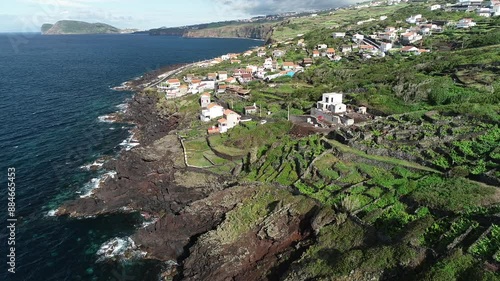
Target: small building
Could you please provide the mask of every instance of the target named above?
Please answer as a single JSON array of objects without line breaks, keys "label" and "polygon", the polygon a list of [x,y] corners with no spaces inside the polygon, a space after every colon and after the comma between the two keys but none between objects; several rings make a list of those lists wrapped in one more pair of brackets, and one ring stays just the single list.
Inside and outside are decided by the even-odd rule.
[{"label": "small building", "polygon": [[205,107],[207,107],[211,102],[211,95],[208,93],[203,93],[200,97],[200,103],[202,108]]},{"label": "small building", "polygon": [[219,84],[217,88],[217,92],[220,93],[224,93],[226,91],[227,87],[227,85],[223,84]]},{"label": "small building", "polygon": [[256,114],[258,110],[258,108],[255,103],[251,106],[246,106],[244,109],[245,115],[247,115]]},{"label": "small building", "polygon": [[405,53],[419,53],[419,49],[413,46],[405,46],[399,50],[402,52]]},{"label": "small building", "polygon": [[432,5],[429,7],[431,11],[437,10],[441,9],[441,5],[437,4],[433,5]]},{"label": "small building", "polygon": [[240,121],[241,117],[240,115],[233,111],[229,109],[226,109],[224,112],[224,116],[227,121],[227,128],[230,129],[238,125]]},{"label": "small building", "polygon": [[352,41],[356,42],[360,42],[363,41],[364,37],[364,35],[360,34],[355,34],[354,36],[353,34]]},{"label": "small building", "polygon": [[266,56],[266,52],[264,51],[259,51],[257,54],[258,57],[262,57]]},{"label": "small building", "polygon": [[244,52],[243,55],[245,57],[251,56],[253,52],[249,50],[249,51]]},{"label": "small building", "polygon": [[221,71],[219,72],[218,73],[218,79],[219,81],[223,81],[227,79],[228,79],[228,75],[227,71]]},{"label": "small building", "polygon": [[341,52],[344,54],[351,53],[352,51],[352,47],[350,46],[342,46],[341,48]]},{"label": "small building", "polygon": [[283,67],[282,65],[283,70],[291,70],[295,69],[295,65],[294,62],[283,62]]},{"label": "small building", "polygon": [[357,113],[362,114],[366,114],[367,112],[367,107],[361,106],[362,107],[358,107],[357,112]]},{"label": "small building", "polygon": [[224,115],[224,108],[221,106],[215,103],[211,103],[209,104],[203,108],[201,113],[200,116],[200,120],[206,122],[207,122],[218,117],[220,117]]},{"label": "small building", "polygon": [[317,102],[317,109],[320,109],[324,111],[329,111],[335,113],[345,113],[346,111],[346,105],[342,103],[343,99],[343,94],[339,93],[324,93],[321,101]]},{"label": "small building", "polygon": [[236,78],[232,77],[230,77],[226,79],[225,82],[225,83],[232,84],[236,84],[237,82]]},{"label": "small building", "polygon": [[476,24],[473,20],[472,18],[463,18],[457,23],[456,27],[459,28],[469,28],[475,26]]},{"label": "small building", "polygon": [[230,63],[233,64],[240,64],[241,62],[241,60],[230,60]]},{"label": "small building", "polygon": [[392,43],[390,43],[382,42],[380,45],[380,51],[385,52],[387,52],[392,49]]},{"label": "small building", "polygon": [[180,85],[180,80],[178,79],[168,79],[167,82],[170,87],[180,87],[181,83]]},{"label": "small building", "polygon": [[421,14],[417,14],[417,15],[410,16],[410,17],[406,19],[406,22],[412,24],[416,24],[418,22],[422,21],[422,16]]},{"label": "small building", "polygon": [[310,58],[304,58],[302,62],[302,64],[304,67],[308,67],[312,65],[313,64],[313,60]]},{"label": "small building", "polygon": [[492,11],[491,9],[487,8],[481,8],[477,10],[477,12],[478,16],[487,17],[491,17]]},{"label": "small building", "polygon": [[334,56],[335,54],[336,53],[334,48],[327,48],[326,54],[328,55],[326,56]]},{"label": "small building", "polygon": [[413,43],[422,39],[422,36],[414,32],[408,32],[401,35],[401,40],[403,44],[409,44]]},{"label": "small building", "polygon": [[346,32],[334,32],[332,35],[333,38],[335,39],[340,38],[344,38],[346,34],[344,33]]},{"label": "small building", "polygon": [[320,56],[320,52],[318,50],[314,50],[313,53],[313,58],[321,57]]},{"label": "small building", "polygon": [[318,50],[325,49],[329,48],[328,47],[328,45],[326,44],[318,44],[317,47]]},{"label": "small building", "polygon": [[217,74],[215,73],[208,73],[207,75],[207,79],[210,80],[216,80]]}]

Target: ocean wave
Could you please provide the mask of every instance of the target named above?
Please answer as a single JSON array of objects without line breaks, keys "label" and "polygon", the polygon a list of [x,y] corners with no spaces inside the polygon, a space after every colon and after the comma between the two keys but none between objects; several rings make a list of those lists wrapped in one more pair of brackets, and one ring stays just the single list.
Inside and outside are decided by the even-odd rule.
[{"label": "ocean wave", "polygon": [[132,133],[129,137],[120,143],[119,145],[124,147],[126,151],[128,151],[132,149],[132,148],[137,146],[141,144],[134,138],[134,134]]},{"label": "ocean wave", "polygon": [[120,104],[115,107],[118,108],[120,112],[126,112],[126,111],[128,108],[128,103],[122,103],[124,104]]},{"label": "ocean wave", "polygon": [[140,251],[136,244],[130,237],[126,237],[122,238],[118,237],[111,239],[101,245],[100,249],[98,250],[96,254],[98,257],[97,262],[102,262],[107,260],[120,261],[124,261],[137,259],[141,259],[145,257],[147,253],[143,251]]},{"label": "ocean wave", "polygon": [[97,160],[92,163],[81,166],[80,169],[86,170],[88,171],[96,169],[100,169],[104,164],[105,163],[104,160],[99,160],[101,159]]},{"label": "ocean wave", "polygon": [[102,115],[104,116],[99,116],[98,118],[99,122],[110,123],[116,122],[115,121],[116,117],[113,115]]},{"label": "ocean wave", "polygon": [[85,198],[89,197],[93,194],[95,190],[99,188],[101,183],[109,178],[113,178],[118,174],[114,171],[110,171],[96,178],[91,179],[91,181],[84,185],[83,190],[76,193],[85,193],[82,195],[80,195],[80,198]]},{"label": "ocean wave", "polygon": [[46,216],[49,217],[55,217],[58,210],[59,209],[53,209],[55,210],[51,210],[47,212]]}]

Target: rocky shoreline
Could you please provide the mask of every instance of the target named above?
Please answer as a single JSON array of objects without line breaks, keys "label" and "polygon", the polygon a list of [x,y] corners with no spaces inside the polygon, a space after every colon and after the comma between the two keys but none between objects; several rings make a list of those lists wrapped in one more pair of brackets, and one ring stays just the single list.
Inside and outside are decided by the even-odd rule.
[{"label": "rocky shoreline", "polygon": [[[228,279],[249,280],[263,280],[286,259],[280,258],[298,250],[298,243],[314,234],[310,224],[318,206],[314,201],[305,197],[293,195],[291,191],[280,187],[255,183],[240,184],[230,175],[222,176],[200,169],[185,167],[182,148],[175,131],[184,116],[174,113],[166,117],[156,110],[157,96],[138,92],[129,102],[128,109],[118,120],[135,124],[134,137],[142,144],[129,151],[123,151],[118,158],[110,160],[103,164],[104,169],[117,172],[114,177],[108,177],[90,196],[65,203],[57,210],[56,215],[79,218],[116,213],[140,212],[150,223],[139,229],[131,237],[136,249],[146,253],[144,258],[166,262],[161,280],[224,280]],[[259,213],[246,217],[240,217],[250,211],[245,209],[248,205],[257,207]]]}]

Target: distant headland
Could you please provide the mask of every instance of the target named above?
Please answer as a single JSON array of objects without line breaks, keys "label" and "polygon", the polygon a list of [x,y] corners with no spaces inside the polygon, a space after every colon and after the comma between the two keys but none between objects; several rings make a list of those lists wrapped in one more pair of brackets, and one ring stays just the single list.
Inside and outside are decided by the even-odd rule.
[{"label": "distant headland", "polygon": [[68,35],[75,34],[73,35],[82,34],[111,34],[132,33],[138,30],[127,29],[123,30],[107,24],[101,23],[90,23],[81,21],[67,20],[61,20],[52,25],[47,23],[42,25],[41,30],[43,35]]}]

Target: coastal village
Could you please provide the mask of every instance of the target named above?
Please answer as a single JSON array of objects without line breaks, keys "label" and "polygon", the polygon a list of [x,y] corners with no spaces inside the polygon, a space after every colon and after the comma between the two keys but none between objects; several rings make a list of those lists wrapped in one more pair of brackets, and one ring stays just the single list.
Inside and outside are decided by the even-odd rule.
[{"label": "coastal village", "polygon": [[[112,208],[121,214],[138,212],[145,220],[134,235],[101,248],[110,256],[123,241],[133,245],[122,255],[128,258],[135,255],[160,262],[161,280],[371,280],[426,280],[431,281],[500,280],[500,90],[500,27],[499,1],[462,0],[456,1],[372,1],[341,8],[275,17],[272,32],[248,51],[229,53],[190,64],[161,69],[122,86],[137,91],[127,112],[136,125],[137,146],[123,153],[120,160],[104,165],[117,169],[99,189],[76,205],[71,202],[58,209],[59,214],[83,217],[96,208],[98,214],[108,214]],[[250,20],[235,28],[249,29],[251,24],[260,25],[259,20]]]},{"label": "coastal village", "polygon": [[[361,59],[360,64],[369,64],[370,60],[390,56],[401,55],[410,57],[432,52],[432,49],[421,47],[425,41],[448,30],[473,29],[477,23],[466,14],[475,12],[482,17],[500,16],[500,2],[496,1],[487,2],[480,0],[465,1],[461,0],[455,4],[438,5],[434,4],[427,7],[430,11],[457,12],[464,12],[464,17],[455,21],[426,18],[419,14],[411,15],[404,20],[370,33],[356,32],[356,27],[349,30],[338,30],[332,27],[331,37],[333,44],[318,43],[313,46],[303,38],[305,34],[298,34],[294,38],[274,43],[265,47],[258,47],[239,54],[229,53],[216,58],[195,64],[195,68],[199,70],[197,74],[187,73],[182,77],[171,77],[156,85],[158,91],[164,93],[166,99],[174,99],[190,95],[199,95],[200,110],[200,120],[207,123],[207,134],[225,133],[242,122],[257,120],[263,124],[267,122],[266,117],[272,118],[273,112],[259,107],[256,103],[251,103],[252,89],[251,85],[258,83],[264,84],[271,88],[276,86],[283,77],[292,78],[320,61],[327,60],[334,62],[345,60],[355,61]],[[372,120],[375,116],[369,113],[369,105],[358,106],[344,103],[344,93],[324,93],[321,101],[307,113],[300,116],[305,118],[290,118],[289,112],[286,119],[320,128],[336,128],[336,126],[350,126],[356,123]],[[376,1],[369,4],[357,5],[354,10],[383,5],[397,5],[408,1]],[[383,15],[378,18],[371,18],[356,22],[358,26],[373,22],[386,22],[389,16]],[[292,60],[286,53],[294,53],[300,60]],[[234,103],[240,105],[237,110],[233,108]],[[318,17],[316,13],[310,17]]]}]

